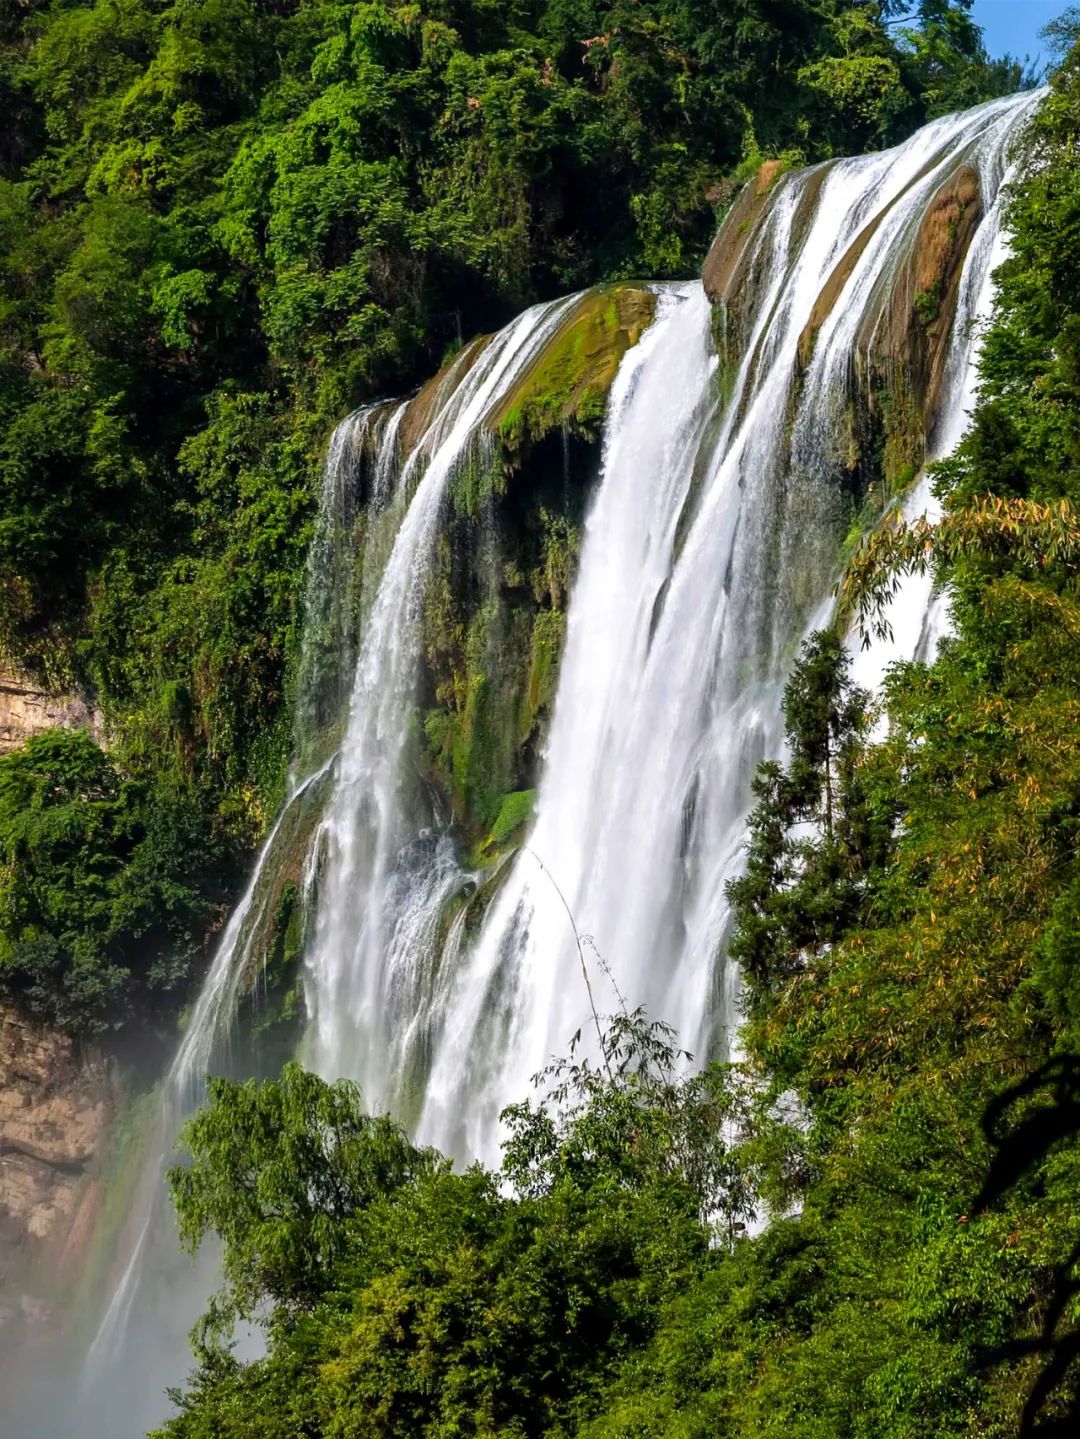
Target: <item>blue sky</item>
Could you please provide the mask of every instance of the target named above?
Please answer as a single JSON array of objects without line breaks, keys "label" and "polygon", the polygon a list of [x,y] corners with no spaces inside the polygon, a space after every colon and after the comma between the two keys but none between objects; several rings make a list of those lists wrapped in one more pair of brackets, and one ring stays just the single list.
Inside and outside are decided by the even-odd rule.
[{"label": "blue sky", "polygon": [[985,44],[990,55],[995,57],[1008,52],[1022,57],[1027,54],[1042,61],[1046,58],[1038,33],[1047,22],[1061,14],[1068,6],[1071,0],[974,0],[973,16],[983,30]]}]

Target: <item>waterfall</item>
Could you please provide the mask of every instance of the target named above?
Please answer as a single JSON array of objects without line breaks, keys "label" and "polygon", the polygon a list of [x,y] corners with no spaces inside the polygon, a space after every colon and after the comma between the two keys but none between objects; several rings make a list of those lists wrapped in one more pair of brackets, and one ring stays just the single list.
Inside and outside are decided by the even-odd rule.
[{"label": "waterfall", "polygon": [[[307,922],[302,976],[309,1024],[301,1056],[327,1078],[357,1078],[373,1108],[390,1107],[455,1157],[497,1158],[500,1108],[528,1094],[531,1077],[590,1017],[568,906],[581,933],[599,1008],[644,1004],[699,1055],[729,1053],[736,1039],[738,981],[725,961],[726,882],[740,867],[750,780],[759,760],[782,749],[781,695],[800,637],[829,616],[853,453],[853,397],[878,381],[890,347],[897,279],[917,251],[923,217],[960,166],[974,175],[979,207],[936,359],[930,456],[946,455],[960,437],[973,398],[980,326],[991,305],[991,271],[1003,253],[1002,198],[1011,145],[1039,96],[1027,94],[936,121],[894,150],[790,173],[776,183],[733,248],[719,297],[695,283],[656,285],[656,317],[621,361],[608,399],[598,481],[588,510],[533,819],[525,844],[487,873],[469,873],[439,799],[414,764],[424,599],[455,476],[495,445],[489,421],[573,313],[577,297],[532,308],[487,342],[473,342],[417,400],[367,407],[344,421],[331,440],[309,566],[304,635],[296,682],[297,747],[288,796],[220,942],[164,1087],[160,1116],[125,1226],[129,1247],[89,1359],[78,1433],[133,1436],[161,1414],[160,1391],[189,1367],[182,1335],[214,1279],[161,1280],[163,1256],[176,1247],[161,1180],[179,1124],[199,1097],[204,1072],[227,1065],[237,1008],[257,970],[287,855],[301,879]],[[896,637],[856,656],[856,677],[874,683],[890,660],[930,651],[945,615],[927,580],[915,580],[894,607]],[[904,504],[911,515],[933,507],[927,481],[914,479]],[[250,1056],[236,1054],[235,1071],[250,1072]]]},{"label": "waterfall", "polygon": [[[565,905],[611,973],[607,1008],[621,996],[676,1025],[681,1041],[696,1052],[724,1052],[737,1021],[736,980],[723,961],[727,882],[738,870],[750,779],[757,761],[781,748],[781,694],[793,645],[809,624],[820,623],[836,564],[836,465],[858,336],[874,325],[884,285],[944,177],[962,161],[978,171],[988,211],[967,257],[940,430],[953,443],[968,385],[977,316],[1000,223],[1000,188],[1009,143],[1033,102],[1023,96],[936,122],[895,150],[789,176],[780,183],[743,265],[756,280],[739,317],[744,340],[734,383],[718,388],[708,337],[709,310],[698,287],[668,289],[650,333],[625,360],[608,409],[603,472],[587,526],[533,831],[491,907],[478,940],[462,958],[436,1040],[421,1129],[425,1137],[455,1152],[495,1157],[499,1109],[526,1092],[532,1075],[589,1019],[580,961]],[[866,236],[819,331],[806,368],[799,347],[827,282],[859,236]],[[913,636],[917,640],[930,596],[927,586]]]},{"label": "waterfall", "polygon": [[[165,1386],[179,1382],[190,1367],[187,1334],[219,1279],[214,1254],[203,1257],[195,1270],[177,1255],[177,1234],[164,1181],[180,1126],[202,1099],[204,1077],[210,1069],[250,1071],[251,1052],[232,1054],[237,1015],[244,995],[256,992],[264,947],[280,885],[280,869],[290,855],[310,849],[310,832],[325,800],[324,789],[338,762],[332,723],[343,678],[351,673],[356,651],[356,627],[365,596],[375,587],[382,552],[375,518],[394,504],[399,432],[405,405],[366,407],[345,418],[332,434],[325,461],[304,596],[304,624],[297,690],[297,751],[284,803],[256,859],[248,885],[229,917],[161,1089],[157,1108],[144,1139],[145,1158],[126,1208],[115,1279],[83,1362],[76,1396],[68,1394],[67,1372],[32,1385],[50,1393],[29,1395],[35,1438],[77,1431],[91,1439],[141,1434],[161,1417]],[[357,527],[364,500],[371,514],[357,555]],[[124,1420],[116,1418],[121,1397]]]},{"label": "waterfall", "polygon": [[[481,424],[554,334],[576,301],[572,299],[530,309],[488,345],[463,378],[437,405],[427,431],[405,461],[398,488],[412,493],[366,622],[334,791],[315,842],[319,853],[315,931],[306,962],[308,1010],[312,1020],[311,1062],[322,1074],[357,1078],[373,1106],[395,1105],[412,1050],[401,1036],[417,1027],[417,1008],[436,923],[450,895],[466,881],[442,844],[434,846],[428,863],[412,842],[418,839],[404,800],[403,768],[413,716],[425,584],[447,485],[481,439]],[[423,474],[412,488],[413,472],[423,467]]]},{"label": "waterfall", "polygon": [[[1016,113],[1005,118],[1005,136],[993,131],[980,140],[978,155],[987,205],[986,215],[973,237],[958,289],[957,307],[950,334],[943,387],[943,400],[931,443],[930,460],[943,459],[952,453],[962,438],[976,398],[983,333],[993,306],[993,274],[1009,253],[1009,238],[1002,221],[1008,185],[1016,174],[1017,164],[1010,154],[1010,141],[1044,92],[1015,101]],[[869,648],[856,643],[852,635],[852,678],[861,686],[872,689],[879,684],[889,664],[908,657],[930,658],[948,625],[946,596],[935,593],[931,576],[904,575],[888,612],[893,637],[877,638]],[[942,511],[924,472],[901,508],[907,521],[923,515],[935,520]]]}]

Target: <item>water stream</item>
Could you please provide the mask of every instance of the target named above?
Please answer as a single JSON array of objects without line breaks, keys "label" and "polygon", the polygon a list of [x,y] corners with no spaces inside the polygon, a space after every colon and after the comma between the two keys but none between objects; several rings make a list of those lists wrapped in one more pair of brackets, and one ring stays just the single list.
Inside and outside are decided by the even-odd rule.
[{"label": "water stream", "polygon": [[[621,363],[609,400],[600,466],[569,606],[567,635],[528,842],[493,877],[466,873],[450,825],[417,781],[414,744],[424,591],[455,473],[488,442],[484,424],[573,310],[574,298],[532,308],[450,370],[428,406],[422,433],[406,443],[406,405],[369,407],[346,420],[332,438],[308,580],[307,619],[297,702],[299,740],[290,793],[221,940],[164,1087],[160,1121],[124,1227],[127,1241],[85,1374],[78,1434],[133,1437],[162,1412],[161,1391],[189,1368],[180,1332],[193,1315],[161,1276],[176,1236],[166,1218],[161,1174],[180,1121],[197,1100],[205,1071],[229,1066],[229,1043],[275,897],[280,855],[298,852],[308,915],[303,982],[309,1023],[301,1054],[323,1076],[358,1078],[371,1104],[418,1116],[419,1135],[461,1158],[497,1157],[499,1109],[529,1092],[530,1078],[589,1018],[567,904],[585,936],[600,1008],[613,1008],[616,991],[676,1026],[682,1043],[700,1055],[730,1050],[738,1020],[737,977],[724,960],[725,883],[739,868],[751,777],[758,760],[781,749],[780,694],[800,637],[828,616],[845,503],[840,486],[853,394],[872,357],[886,295],[942,182],[964,163],[978,174],[983,209],[959,282],[931,444],[936,456],[954,447],[973,399],[979,328],[991,301],[990,273],[1003,252],[1001,191],[1012,143],[1037,97],[1020,96],[932,123],[895,150],[786,175],[775,187],[740,262],[737,302],[727,316],[725,353],[718,358],[713,314],[700,283],[657,285],[657,317]],[[927,581],[912,581],[897,602],[894,640],[858,654],[858,678],[873,683],[891,659],[930,651],[945,614]],[[482,922],[469,925],[466,900],[478,884],[489,889]],[[912,514],[933,504],[923,481],[906,500]],[[205,1273],[189,1286],[197,1310],[210,1281]],[[832,278],[833,304],[818,303]]]},{"label": "water stream", "polygon": [[[624,363],[609,406],[603,472],[587,525],[534,828],[458,973],[440,1022],[421,1130],[425,1137],[456,1153],[496,1155],[499,1109],[528,1091],[530,1078],[588,1019],[587,997],[563,898],[598,950],[626,1000],[670,1021],[690,1050],[724,1052],[738,1020],[735,977],[724,963],[725,883],[739,867],[750,778],[759,759],[781,748],[780,702],[789,660],[799,635],[823,618],[836,566],[837,476],[858,338],[942,181],[963,161],[980,174],[986,212],[967,257],[933,446],[940,455],[958,439],[970,400],[978,317],[989,301],[988,275],[1000,237],[1000,192],[1009,146],[1032,101],[1021,97],[936,122],[894,150],[783,179],[753,242],[741,318],[745,338],[735,380],[718,392],[707,305],[699,286],[668,288],[652,330]],[[892,645],[873,647],[860,669],[864,679],[918,648],[934,600],[925,581],[901,592]],[[818,333],[805,373],[798,350],[820,293],[854,239],[878,221]]]}]

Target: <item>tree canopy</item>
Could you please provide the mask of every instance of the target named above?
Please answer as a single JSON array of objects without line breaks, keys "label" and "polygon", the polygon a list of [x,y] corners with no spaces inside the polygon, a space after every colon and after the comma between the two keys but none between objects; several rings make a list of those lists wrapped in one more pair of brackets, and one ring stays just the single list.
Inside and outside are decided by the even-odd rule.
[{"label": "tree canopy", "polygon": [[126,778],[86,732],[58,730],[37,735],[24,746],[0,758],[0,984],[31,1014],[83,1034],[119,1028],[151,1000],[181,986],[199,950],[199,931],[209,916],[203,898],[191,885],[214,858],[206,852],[195,865],[187,847],[202,840],[203,820],[182,792],[154,789]]},{"label": "tree canopy", "polygon": [[[1011,1439],[1074,1433],[1080,1406],[1080,1226],[1075,1201],[1080,1175],[1080,647],[1080,577],[1073,518],[1080,502],[1077,221],[1080,211],[1080,54],[1073,53],[1033,127],[1031,167],[1010,198],[1013,251],[1001,270],[970,435],[936,474],[945,514],[936,524],[889,525],[856,560],[849,595],[875,606],[904,566],[931,566],[951,597],[953,627],[933,662],[898,665],[888,677],[881,719],[851,681],[845,647],[834,632],[813,636],[795,667],[785,700],[789,757],[760,771],[745,876],[731,885],[732,947],[747,969],[741,1065],[697,1074],[679,1067],[674,1038],[635,1015],[616,1018],[598,1068],[571,1058],[549,1073],[547,1096],[510,1111],[502,1179],[435,1164],[345,1220],[334,1280],[302,1313],[274,1308],[267,1356],[248,1366],[210,1348],[165,1435],[577,1435],[587,1439],[924,1439],[924,1435]],[[214,1107],[240,1110],[236,1094],[220,1090]]]}]

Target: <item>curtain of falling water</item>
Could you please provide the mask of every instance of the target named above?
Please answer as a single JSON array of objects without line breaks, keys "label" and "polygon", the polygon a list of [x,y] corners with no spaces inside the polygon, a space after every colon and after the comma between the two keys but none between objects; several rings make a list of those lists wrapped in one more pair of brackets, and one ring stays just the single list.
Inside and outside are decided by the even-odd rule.
[{"label": "curtain of falling water", "polygon": [[464,880],[446,847],[418,837],[403,800],[403,766],[409,741],[420,649],[420,624],[425,587],[445,493],[458,465],[481,440],[481,424],[549,340],[574,304],[573,299],[530,309],[492,341],[435,418],[428,433],[407,460],[403,488],[415,463],[428,462],[401,524],[364,630],[335,787],[316,841],[319,852],[318,900],[313,940],[306,959],[306,996],[311,1021],[310,1060],[323,1075],[357,1077],[374,1106],[394,1103],[406,1057],[401,1044],[425,988],[424,971],[435,926],[448,898]]},{"label": "curtain of falling water", "polygon": [[[208,1253],[195,1270],[178,1256],[176,1231],[165,1192],[164,1171],[175,1158],[172,1147],[181,1124],[201,1098],[203,1077],[209,1069],[249,1071],[253,1053],[231,1054],[234,1023],[242,997],[257,980],[260,941],[265,937],[275,895],[276,872],[284,857],[311,827],[313,814],[337,755],[314,757],[312,745],[299,747],[286,802],[257,858],[249,884],[230,917],[161,1090],[160,1101],[144,1136],[145,1160],[128,1201],[112,1271],[112,1285],[81,1369],[68,1355],[31,1376],[15,1422],[37,1439],[77,1433],[85,1439],[121,1439],[142,1434],[166,1412],[165,1387],[181,1381],[190,1367],[187,1334],[218,1280],[215,1255]],[[349,416],[337,428],[328,447],[305,594],[305,644],[299,667],[298,732],[315,739],[317,714],[333,708],[333,688],[351,669],[355,653],[355,595],[367,585],[378,562],[378,544],[365,546],[358,565],[355,526],[365,480],[369,510],[379,511],[391,503],[402,408],[372,407]]]},{"label": "curtain of falling water", "polygon": [[[359,1077],[374,1105],[400,1102],[403,1079],[417,1077],[417,1055],[431,1051],[430,1075],[420,1078],[423,1136],[461,1155],[494,1155],[500,1106],[526,1093],[530,1077],[588,1014],[578,961],[554,878],[628,999],[673,1022],[690,1048],[723,1047],[734,1021],[733,978],[723,966],[724,882],[738,867],[749,780],[758,759],[779,747],[779,697],[798,635],[826,610],[836,551],[835,449],[856,334],[942,176],[962,158],[980,173],[987,211],[966,259],[936,447],[941,453],[958,438],[993,258],[1001,250],[999,194],[1008,148],[1033,100],[1024,96],[933,123],[896,150],[789,177],[779,184],[748,255],[730,379],[720,380],[701,286],[661,286],[657,320],[621,365],[609,406],[602,471],[570,605],[567,641],[530,844],[508,866],[478,937],[469,939],[461,911],[438,950],[446,904],[466,884],[447,833],[420,833],[401,776],[409,749],[424,587],[447,487],[490,413],[558,328],[574,301],[534,308],[496,337],[460,381],[438,397],[427,432],[406,458],[399,445],[404,407],[363,412],[335,435],[324,505],[341,532],[355,533],[356,497],[330,483],[376,426],[379,452],[366,496],[368,512],[386,511],[382,548],[359,580],[340,552],[313,550],[308,608],[321,617],[301,663],[302,730],[319,730],[335,701],[317,697],[326,674],[348,674],[357,645],[354,614],[364,617],[338,757],[301,748],[297,773],[332,778],[332,791],[309,851],[306,886],[315,911],[304,970],[311,1025],[306,1057],[325,1075]],[[158,1152],[145,1179],[151,1206],[130,1216],[133,1246],[93,1354],[110,1417],[82,1409],[80,1434],[134,1435],[162,1410],[156,1395],[187,1368],[183,1350],[147,1321],[138,1301],[161,1192]],[[272,875],[276,830],[219,949],[169,1081],[159,1146],[164,1149],[234,1016]],[[879,221],[821,328],[805,374],[798,363],[799,340],[825,283],[856,235]],[[149,1410],[118,1415],[109,1377],[135,1371]],[[898,637],[895,653],[913,652],[932,598],[920,593],[914,638]],[[138,1354],[156,1355],[151,1379]],[[298,783],[291,806],[310,791]]]},{"label": "curtain of falling water", "polygon": [[[77,1431],[88,1439],[133,1439],[163,1415],[165,1386],[181,1382],[190,1365],[186,1336],[218,1278],[213,1254],[208,1254],[195,1272],[177,1256],[177,1236],[163,1185],[179,1125],[200,1099],[205,1072],[250,1068],[252,1055],[229,1055],[241,997],[249,992],[277,892],[278,871],[299,842],[308,848],[308,887],[312,894],[341,894],[357,883],[358,822],[344,846],[335,845],[335,817],[374,780],[373,878],[392,918],[383,937],[393,979],[389,989],[411,1004],[402,976],[412,955],[430,947],[444,902],[463,880],[446,837],[413,844],[402,863],[389,864],[408,831],[393,777],[406,739],[417,658],[416,625],[443,495],[492,403],[541,349],[573,301],[567,300],[529,310],[493,341],[461,381],[454,368],[432,408],[432,422],[403,466],[399,448],[405,405],[369,407],[346,419],[331,437],[309,566],[297,701],[298,742],[288,799],[258,857],[248,888],[230,918],[162,1089],[161,1105],[123,1227],[126,1251],[117,1262],[113,1288],[85,1361],[77,1397],[52,1373],[27,1405],[35,1439]],[[337,781],[315,841],[305,839],[311,810],[332,774]],[[344,735],[333,733],[343,687],[354,694]],[[311,1012],[327,1021],[318,986],[310,998]],[[356,660],[358,616],[366,631]],[[370,895],[361,915],[376,908]]]},{"label": "curtain of falling water", "polygon": [[[979,172],[988,212],[966,263],[946,411],[962,403],[974,336],[971,321],[1000,225],[999,191],[1010,142],[1034,101],[1021,96],[936,122],[893,151],[786,178],[778,188],[746,269],[757,281],[742,299],[743,346],[737,377],[722,411],[715,395],[706,306],[699,288],[669,290],[647,339],[625,361],[610,405],[602,480],[586,531],[534,827],[474,946],[466,953],[439,1024],[422,1128],[424,1136],[459,1153],[495,1155],[499,1109],[528,1090],[530,1078],[589,1016],[579,959],[557,884],[583,932],[592,937],[626,1000],[670,1021],[692,1050],[722,1046],[737,1021],[733,977],[724,970],[725,883],[738,868],[749,784],[756,761],[780,747],[780,700],[792,645],[827,596],[836,561],[836,470],[856,338],[944,178],[963,160]],[[809,367],[800,375],[799,342],[827,280],[856,237],[878,219],[818,334]],[[955,415],[942,426],[955,439]]]}]

